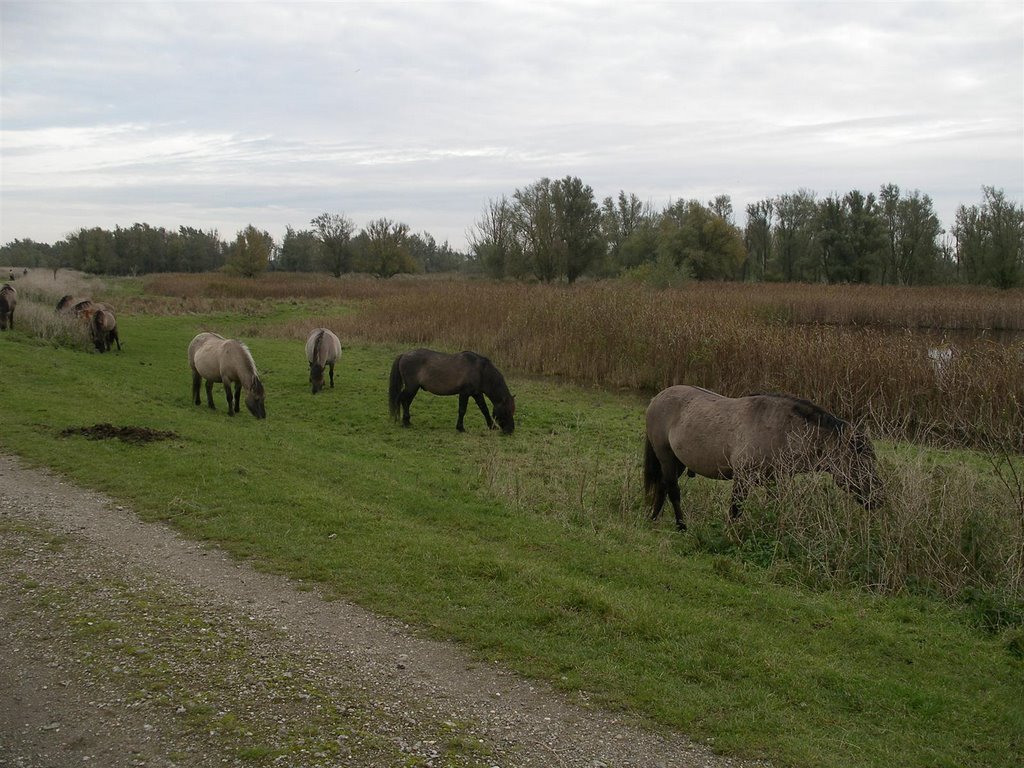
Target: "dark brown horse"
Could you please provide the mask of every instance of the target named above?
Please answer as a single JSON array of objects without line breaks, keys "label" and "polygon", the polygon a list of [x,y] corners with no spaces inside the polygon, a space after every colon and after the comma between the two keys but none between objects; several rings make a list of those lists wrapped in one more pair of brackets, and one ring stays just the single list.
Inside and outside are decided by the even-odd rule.
[{"label": "dark brown horse", "polygon": [[316,328],[309,335],[305,347],[306,356],[309,363],[311,390],[314,395],[324,388],[324,373],[325,367],[329,369],[330,388],[334,388],[334,372],[335,364],[341,353],[341,343],[336,334],[325,328]]},{"label": "dark brown horse", "polygon": [[8,284],[4,284],[0,290],[0,330],[6,330],[8,327],[13,330],[14,311],[17,303],[17,292],[14,287]]},{"label": "dark brown horse", "polygon": [[810,402],[789,395],[758,394],[732,399],[695,386],[672,386],[652,398],[646,413],[646,441],[644,467],[645,490],[653,502],[652,519],[658,518],[667,496],[672,504],[678,529],[684,530],[678,481],[682,473],[733,481],[730,513],[733,518],[740,516],[743,501],[753,485],[769,481],[782,474],[824,471],[831,473],[836,483],[869,509],[882,503],[883,497],[873,446],[861,431]]},{"label": "dark brown horse", "polygon": [[115,342],[119,352],[121,349],[116,318],[112,310],[106,309],[96,309],[89,320],[90,332],[92,339],[97,350],[102,353],[110,350]]},{"label": "dark brown horse", "polygon": [[229,416],[240,411],[240,393],[243,388],[246,393],[246,406],[257,419],[266,418],[265,401],[265,391],[251,354],[244,344],[234,339],[226,339],[218,334],[206,332],[196,335],[188,347],[189,364],[193,375],[192,394],[194,403],[200,406],[200,387],[202,380],[206,379],[206,394],[209,407],[214,408],[212,390],[214,382],[223,383],[228,400]]},{"label": "dark brown horse", "polygon": [[[514,430],[515,400],[500,372],[486,357],[470,351],[450,354],[424,349],[417,349],[395,357],[390,376],[389,401],[391,416],[397,420],[401,411],[403,426],[410,426],[410,404],[420,388],[437,395],[459,395],[459,408],[456,429],[464,432],[464,420],[469,398],[473,398],[480,409],[489,428],[493,429],[496,421],[504,434],[511,434]],[[484,398],[485,394],[491,400],[494,410],[493,421]]]}]

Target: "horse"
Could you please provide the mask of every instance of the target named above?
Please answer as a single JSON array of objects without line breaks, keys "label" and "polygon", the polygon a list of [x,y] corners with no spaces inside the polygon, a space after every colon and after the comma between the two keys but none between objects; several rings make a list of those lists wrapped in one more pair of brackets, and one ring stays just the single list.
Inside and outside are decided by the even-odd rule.
[{"label": "horse", "polygon": [[15,288],[9,284],[4,284],[0,289],[0,330],[5,330],[9,327],[12,331],[14,327],[14,312],[17,302],[17,292]]},{"label": "horse", "polygon": [[862,431],[809,401],[785,394],[754,394],[732,399],[699,387],[679,385],[662,390],[651,401],[646,411],[646,436],[644,466],[644,485],[647,498],[653,501],[651,520],[659,518],[666,496],[672,504],[678,530],[686,530],[681,512],[678,479],[684,470],[690,478],[698,474],[712,479],[733,480],[729,518],[739,518],[744,500],[751,488],[784,473],[829,472],[838,486],[853,495],[868,511],[885,501],[872,444]]},{"label": "horse", "polygon": [[98,352],[102,353],[112,349],[112,344],[116,343],[119,352],[121,349],[115,314],[110,309],[96,309],[89,320],[90,334]]},{"label": "horse", "polygon": [[340,339],[331,330],[324,328],[316,328],[310,334],[305,345],[305,349],[310,371],[309,378],[313,395],[324,389],[324,368],[329,367],[330,388],[334,388],[334,373],[335,363],[342,353]]},{"label": "horse", "polygon": [[240,390],[245,389],[246,395],[245,400],[248,410],[258,419],[266,419],[265,402],[265,390],[250,352],[244,344],[234,339],[227,339],[215,333],[205,332],[195,336],[188,346],[188,357],[192,375],[192,397],[195,405],[200,405],[200,383],[205,378],[208,407],[214,408],[212,389],[215,382],[223,383],[227,395],[229,416],[240,411]]},{"label": "horse", "polygon": [[[494,429],[496,421],[504,434],[511,434],[514,430],[515,399],[498,369],[486,357],[470,351],[448,354],[421,348],[397,355],[391,368],[389,390],[389,404],[392,418],[397,420],[401,410],[403,427],[410,426],[410,404],[420,388],[436,395],[459,395],[459,406],[456,430],[464,432],[464,418],[470,396],[476,402],[484,417],[489,429]],[[491,400],[494,410],[494,420],[488,410],[484,395]]]}]

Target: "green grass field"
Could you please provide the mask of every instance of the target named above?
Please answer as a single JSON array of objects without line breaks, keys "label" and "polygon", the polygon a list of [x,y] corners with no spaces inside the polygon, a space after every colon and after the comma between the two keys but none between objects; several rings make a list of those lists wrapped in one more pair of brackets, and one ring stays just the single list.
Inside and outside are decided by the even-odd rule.
[{"label": "green grass field", "polygon": [[[419,394],[412,408],[413,428],[402,429],[387,416],[387,373],[397,346],[346,344],[333,390],[310,396],[301,341],[257,334],[266,326],[299,320],[313,311],[301,302],[281,301],[259,315],[121,316],[122,353],[103,355],[44,342],[22,330],[0,335],[0,448],[60,471],[196,538],[208,540],[260,567],[321,585],[325,591],[466,645],[473,653],[569,690],[584,689],[599,703],[712,742],[719,751],[797,766],[1009,766],[1024,763],[1024,663],[1001,635],[982,632],[951,604],[926,597],[885,597],[854,589],[817,591],[729,554],[708,554],[664,519],[655,525],[643,519],[638,472],[645,396],[579,388],[506,372],[518,402],[516,435],[489,432],[471,403],[464,434],[455,433],[456,399]],[[215,388],[217,411],[191,405],[186,346],[200,329],[244,337],[265,377],[268,419],[226,415],[222,388]],[[180,438],[140,445],[62,435],[63,430],[106,422],[175,432]],[[726,485],[699,481],[683,498],[724,512]]]}]

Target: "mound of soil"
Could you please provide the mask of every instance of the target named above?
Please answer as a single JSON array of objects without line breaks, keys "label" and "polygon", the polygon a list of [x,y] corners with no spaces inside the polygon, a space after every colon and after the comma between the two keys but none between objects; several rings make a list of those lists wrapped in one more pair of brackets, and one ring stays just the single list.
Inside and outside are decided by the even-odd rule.
[{"label": "mound of soil", "polygon": [[179,435],[172,431],[164,431],[135,426],[116,426],[106,423],[85,427],[68,427],[61,432],[61,436],[80,435],[94,440],[109,439],[119,439],[125,442],[139,444],[163,440],[180,439]]}]

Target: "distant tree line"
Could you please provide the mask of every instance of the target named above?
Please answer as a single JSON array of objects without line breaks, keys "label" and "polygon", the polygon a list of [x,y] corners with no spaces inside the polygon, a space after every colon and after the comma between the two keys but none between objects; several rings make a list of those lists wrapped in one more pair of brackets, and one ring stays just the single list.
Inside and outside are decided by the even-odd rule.
[{"label": "distant tree line", "polygon": [[928,195],[887,184],[876,194],[855,190],[822,198],[804,189],[746,205],[744,227],[737,226],[730,196],[722,195],[710,201],[680,200],[658,209],[623,191],[598,203],[591,187],[574,176],[554,180],[544,178],[490,203],[469,231],[469,253],[460,253],[426,233],[412,234],[407,225],[380,217],[357,232],[354,222],[343,214],[322,213],[300,231],[289,226],[281,243],[251,224],[226,243],[217,234],[186,227],[171,231],[138,223],[127,229],[83,229],[52,245],[19,239],[0,247],[0,263],[16,266],[70,267],[93,273],[132,274],[226,270],[251,277],[268,270],[370,273],[382,277],[403,273],[471,271],[497,277],[573,282],[582,277],[630,276],[660,285],[687,279],[887,284],[906,285],[965,282],[1006,288],[1024,285],[1024,209],[993,187],[983,187],[981,204],[958,207],[952,228],[943,230]]},{"label": "distant tree line", "polygon": [[546,178],[490,203],[470,232],[471,258],[490,276],[573,281],[584,275],[604,276],[633,274],[658,283],[682,279],[891,284],[905,285],[962,282],[1008,287],[1024,285],[1024,208],[1008,201],[1002,191],[985,186],[981,205],[959,206],[952,229],[943,231],[930,198],[916,190],[907,194],[891,183],[882,187],[878,194],[855,191],[820,198],[805,189],[746,205],[746,226],[737,227],[730,197],[720,196],[711,201],[680,200],[659,211],[625,191],[597,203],[590,188],[574,177],[553,181]]}]

